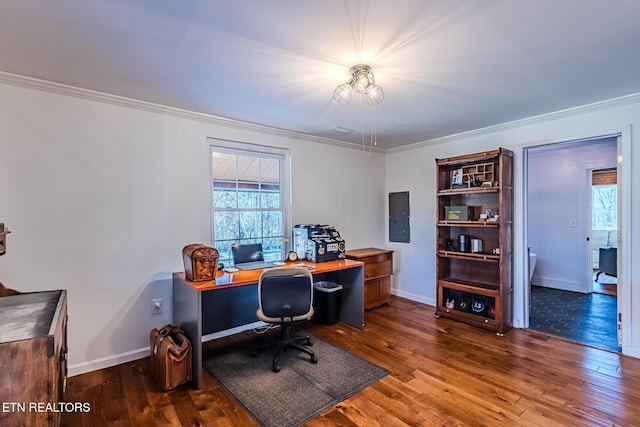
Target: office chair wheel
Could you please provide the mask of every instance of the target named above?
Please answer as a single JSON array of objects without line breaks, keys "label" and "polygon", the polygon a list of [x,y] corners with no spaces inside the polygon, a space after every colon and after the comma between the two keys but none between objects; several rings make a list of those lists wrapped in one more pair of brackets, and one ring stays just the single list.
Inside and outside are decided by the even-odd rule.
[{"label": "office chair wheel", "polygon": [[272,371],[275,373],[279,373],[281,369],[279,366],[273,365],[272,367]]},{"label": "office chair wheel", "polygon": [[312,342],[311,338],[308,338],[304,344],[304,345],[309,346],[313,346],[313,340]]},{"label": "office chair wheel", "polygon": [[319,360],[317,356],[315,354],[311,356],[311,361],[313,364],[317,364]]}]

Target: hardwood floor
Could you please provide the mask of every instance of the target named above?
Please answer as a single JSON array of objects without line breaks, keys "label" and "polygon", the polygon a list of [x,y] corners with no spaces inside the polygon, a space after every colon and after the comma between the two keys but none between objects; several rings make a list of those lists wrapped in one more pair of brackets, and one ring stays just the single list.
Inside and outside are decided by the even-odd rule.
[{"label": "hardwood floor", "polygon": [[[617,296],[617,278],[612,276],[608,276],[603,273],[598,274],[597,270],[594,269],[593,274],[593,292],[608,295]],[[600,277],[600,281],[596,281],[596,277]]]},{"label": "hardwood floor", "polygon": [[615,284],[604,284],[594,281],[593,284],[593,290],[594,292],[603,294],[608,295],[617,296],[617,285]]},{"label": "hardwood floor", "polygon": [[[461,323],[434,317],[435,308],[393,296],[389,305],[366,312],[366,328],[362,331],[341,323],[331,326],[314,324],[304,325],[307,331],[390,370],[392,374],[311,420],[305,426],[497,426],[640,425],[640,360],[580,345],[521,329],[511,330],[502,337]],[[148,375],[148,358],[137,361],[69,378],[67,400],[71,402],[91,402],[91,411],[87,413],[65,413],[62,418],[64,426],[256,426],[257,422],[206,372],[202,391],[182,388],[166,393],[158,392]],[[206,344],[205,355],[227,348],[247,344],[253,333],[243,333]]]}]

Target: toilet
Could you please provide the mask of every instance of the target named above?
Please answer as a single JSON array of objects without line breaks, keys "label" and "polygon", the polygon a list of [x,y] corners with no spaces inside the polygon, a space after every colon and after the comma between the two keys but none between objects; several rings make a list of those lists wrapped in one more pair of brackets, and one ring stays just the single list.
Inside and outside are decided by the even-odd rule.
[{"label": "toilet", "polygon": [[529,251],[529,273],[530,279],[529,277],[529,282],[531,285],[531,282],[535,268],[537,259],[537,253]]}]

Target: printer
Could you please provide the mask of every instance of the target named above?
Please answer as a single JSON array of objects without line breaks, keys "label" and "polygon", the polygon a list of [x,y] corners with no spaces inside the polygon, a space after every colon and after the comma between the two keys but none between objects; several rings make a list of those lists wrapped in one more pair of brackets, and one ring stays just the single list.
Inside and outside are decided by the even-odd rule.
[{"label": "printer", "polygon": [[293,249],[297,254],[299,259],[305,259],[312,262],[317,263],[346,258],[346,249],[345,242],[338,231],[333,227],[328,225],[307,225],[301,224],[295,226],[293,230]]}]

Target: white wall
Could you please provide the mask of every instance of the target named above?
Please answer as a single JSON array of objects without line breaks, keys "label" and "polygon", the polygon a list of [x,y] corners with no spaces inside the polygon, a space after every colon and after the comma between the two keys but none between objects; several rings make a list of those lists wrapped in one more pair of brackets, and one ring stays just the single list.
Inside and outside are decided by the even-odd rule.
[{"label": "white wall", "polygon": [[[149,330],[171,321],[171,273],[183,270],[181,251],[186,244],[211,242],[208,137],[281,147],[291,149],[293,223],[325,223],[337,226],[349,248],[385,245],[384,155],[374,153],[368,158],[361,150],[323,143],[274,131],[269,131],[115,98],[39,83],[45,90],[0,83],[0,220],[10,228],[6,255],[0,258],[0,280],[7,286],[24,292],[65,288],[69,297],[69,362],[71,375],[147,356]],[[165,315],[151,316],[151,298],[165,298]]]},{"label": "white wall", "polygon": [[553,144],[537,148],[528,149],[528,173],[527,210],[528,244],[537,255],[537,261],[532,282],[536,285],[571,291],[586,293],[592,291],[590,265],[591,244],[586,240],[590,235],[591,223],[591,188],[589,184],[590,171],[594,169],[617,167],[617,145],[616,138],[601,139],[565,144]]},{"label": "white wall", "polygon": [[387,170],[386,192],[411,190],[411,222],[412,242],[408,244],[387,244],[388,248],[396,250],[396,263],[393,292],[398,295],[435,305],[436,294],[435,277],[435,158],[464,154],[503,147],[514,151],[514,324],[519,327],[529,323],[525,318],[526,288],[525,273],[526,243],[524,230],[523,173],[523,148],[555,142],[576,140],[588,137],[610,135],[622,132],[627,154],[622,160],[629,177],[629,198],[623,202],[630,213],[628,231],[628,272],[622,280],[619,276],[619,298],[623,298],[623,352],[640,358],[640,312],[630,308],[640,306],[640,292],[630,292],[640,286],[640,227],[630,219],[640,210],[640,158],[634,149],[640,141],[640,136],[631,129],[640,125],[640,96],[634,95],[628,97],[503,125],[426,142],[390,152],[386,156]]},{"label": "white wall", "polygon": [[[23,292],[65,288],[69,290],[69,319],[70,373],[75,374],[139,358],[148,352],[148,330],[171,320],[170,309],[164,316],[151,316],[151,298],[162,297],[171,306],[171,272],[183,270],[181,251],[185,244],[210,241],[208,137],[289,148],[292,156],[293,223],[330,223],[338,228],[350,248],[376,246],[395,250],[393,292],[429,304],[435,304],[435,158],[504,147],[515,151],[515,325],[523,325],[524,262],[523,147],[623,132],[631,139],[630,153],[640,139],[629,128],[640,124],[640,100],[636,97],[428,142],[388,153],[365,156],[361,149],[319,143],[314,140],[124,100],[40,84],[45,90],[31,88],[28,81],[24,86],[0,83],[0,218],[10,229],[7,254],[0,258],[0,282]],[[640,228],[631,223],[628,239],[631,257],[628,276],[619,279],[619,296],[627,296],[625,318],[631,327],[624,329],[623,352],[640,357],[640,313],[630,310],[640,305],[640,294],[630,289],[640,285]],[[386,242],[388,192],[410,191],[411,215],[411,244]],[[629,212],[640,212],[640,156],[623,158],[630,172]]]}]

